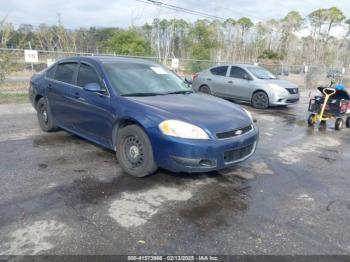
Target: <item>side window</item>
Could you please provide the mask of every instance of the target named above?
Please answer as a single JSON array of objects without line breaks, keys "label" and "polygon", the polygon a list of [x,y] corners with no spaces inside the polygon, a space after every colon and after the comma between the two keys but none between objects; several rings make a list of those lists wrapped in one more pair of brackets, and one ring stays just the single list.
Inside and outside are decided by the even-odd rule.
[{"label": "side window", "polygon": [[244,79],[246,78],[243,76],[247,74],[246,71],[239,67],[233,66],[232,65],[230,72],[230,77]]},{"label": "side window", "polygon": [[74,74],[77,68],[78,63],[63,63],[58,65],[55,74],[55,78],[53,79],[60,81],[71,84],[73,84],[73,80]]},{"label": "side window", "polygon": [[226,75],[228,68],[228,66],[218,66],[220,67],[215,67],[211,69],[210,70],[211,73],[215,75],[223,76],[227,76]]},{"label": "side window", "polygon": [[46,73],[46,77],[52,79],[54,78],[55,73],[57,66],[53,66],[47,70]]},{"label": "side window", "polygon": [[81,63],[80,65],[78,74],[77,79],[77,85],[81,87],[83,87],[87,84],[94,83],[100,84],[101,86],[101,82],[96,72],[91,66]]}]

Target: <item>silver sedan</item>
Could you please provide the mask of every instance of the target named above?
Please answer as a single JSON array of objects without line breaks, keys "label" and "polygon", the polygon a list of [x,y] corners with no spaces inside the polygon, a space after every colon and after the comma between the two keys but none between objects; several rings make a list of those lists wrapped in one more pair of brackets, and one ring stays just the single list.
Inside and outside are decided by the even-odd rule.
[{"label": "silver sedan", "polygon": [[299,91],[298,86],[288,81],[281,80],[276,77],[270,72],[264,68],[248,64],[236,64],[232,65],[223,65],[212,67],[194,75],[193,80],[193,89],[200,92],[206,93],[225,98],[250,102],[253,107],[263,109],[267,108],[270,106],[285,106],[298,103],[299,99]]}]

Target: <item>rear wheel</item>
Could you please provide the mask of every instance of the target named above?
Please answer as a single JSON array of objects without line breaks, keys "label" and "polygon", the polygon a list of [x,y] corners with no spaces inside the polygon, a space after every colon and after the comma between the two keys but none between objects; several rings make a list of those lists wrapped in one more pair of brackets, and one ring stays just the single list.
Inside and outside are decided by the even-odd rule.
[{"label": "rear wheel", "polygon": [[207,94],[211,94],[211,91],[209,87],[205,85],[204,85],[200,87],[199,90],[201,92]]},{"label": "rear wheel", "polygon": [[57,130],[57,125],[56,127],[55,122],[51,113],[47,99],[43,97],[44,98],[40,98],[36,106],[37,112],[38,121],[41,129],[46,132],[49,132]]},{"label": "rear wheel", "polygon": [[143,177],[151,174],[155,172],[158,168],[154,160],[152,147],[148,137],[144,131],[139,126],[135,125],[130,125],[123,128],[118,131],[117,142],[117,150],[116,155],[119,163],[124,171],[129,174],[136,177]]},{"label": "rear wheel", "polygon": [[254,108],[261,109],[267,109],[269,106],[269,100],[268,96],[265,92],[259,91],[255,93],[254,93],[252,97],[252,105]]},{"label": "rear wheel", "polygon": [[350,117],[347,117],[346,120],[346,127],[349,128],[350,128]]},{"label": "rear wheel", "polygon": [[335,122],[335,129],[337,130],[341,130],[343,128],[344,124],[344,120],[341,118],[337,118]]}]

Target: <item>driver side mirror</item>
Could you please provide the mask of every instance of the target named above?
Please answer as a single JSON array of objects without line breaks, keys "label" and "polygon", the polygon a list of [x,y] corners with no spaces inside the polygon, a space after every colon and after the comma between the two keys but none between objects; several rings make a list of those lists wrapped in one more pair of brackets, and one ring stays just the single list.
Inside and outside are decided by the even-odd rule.
[{"label": "driver side mirror", "polygon": [[100,85],[101,84],[95,83],[89,83],[84,86],[84,90],[91,92],[96,92],[100,93],[104,91],[102,89]]},{"label": "driver side mirror", "polygon": [[248,80],[249,81],[253,79],[249,76],[249,74],[248,73],[244,73],[243,75],[243,79]]}]

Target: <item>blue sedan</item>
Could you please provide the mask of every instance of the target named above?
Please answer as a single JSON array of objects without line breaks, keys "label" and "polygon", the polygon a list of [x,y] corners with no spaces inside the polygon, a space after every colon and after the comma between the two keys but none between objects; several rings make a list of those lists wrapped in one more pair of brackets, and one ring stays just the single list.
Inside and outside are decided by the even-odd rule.
[{"label": "blue sedan", "polygon": [[204,94],[194,93],[190,86],[179,77],[157,63],[138,59],[111,57],[96,57],[74,57],[60,60],[41,73],[33,76],[30,82],[30,100],[36,110],[40,127],[45,131],[50,132],[60,128],[115,151],[119,164],[126,173],[134,176],[141,177],[152,174],[160,167],[175,172],[205,172],[227,168],[250,157],[256,150],[258,138],[258,130],[249,112],[239,106],[225,100]]}]

